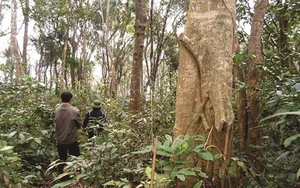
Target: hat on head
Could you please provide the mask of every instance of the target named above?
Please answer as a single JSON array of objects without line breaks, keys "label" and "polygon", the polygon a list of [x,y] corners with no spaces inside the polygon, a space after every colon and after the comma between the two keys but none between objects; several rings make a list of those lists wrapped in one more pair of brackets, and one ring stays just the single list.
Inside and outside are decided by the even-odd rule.
[{"label": "hat on head", "polygon": [[99,100],[95,100],[92,104],[92,107],[95,108],[101,108],[101,102]]}]

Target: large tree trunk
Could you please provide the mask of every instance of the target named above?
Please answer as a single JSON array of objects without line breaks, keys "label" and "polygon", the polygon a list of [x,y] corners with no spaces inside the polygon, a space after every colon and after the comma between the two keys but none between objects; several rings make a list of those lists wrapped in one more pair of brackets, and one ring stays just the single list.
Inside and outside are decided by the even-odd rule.
[{"label": "large tree trunk", "polygon": [[[183,34],[179,37],[181,41],[176,100],[176,119],[174,129],[174,138],[184,134],[193,135],[199,134],[207,137],[208,143],[216,146],[226,160],[232,155],[233,148],[232,129],[234,117],[231,103],[232,99],[232,60],[233,38],[235,23],[235,0],[225,1],[221,0],[207,1],[191,0],[186,23]],[[202,168],[209,176],[212,184],[219,172],[220,162],[212,164],[204,164],[200,162]],[[178,187],[191,187],[192,180],[179,183]],[[199,158],[195,157],[190,157],[191,164],[199,164]],[[225,182],[222,187],[226,187]]]},{"label": "large tree trunk", "polygon": [[132,68],[131,76],[130,93],[130,111],[134,113],[140,111],[141,107],[140,95],[141,93],[141,79],[142,71],[143,51],[144,47],[145,31],[147,20],[147,11],[146,6],[147,8],[146,0],[136,0],[136,11],[135,32],[135,39],[134,50]]},{"label": "large tree trunk", "polygon": [[247,130],[247,138],[245,148],[247,153],[252,156],[251,161],[253,163],[255,163],[255,167],[262,170],[262,166],[257,159],[257,155],[260,155],[259,150],[255,149],[250,146],[260,146],[262,143],[262,137],[263,133],[262,131],[262,127],[259,127],[259,117],[261,114],[261,103],[260,96],[261,82],[262,78],[261,71],[257,65],[261,65],[263,62],[261,48],[261,38],[263,30],[264,18],[268,5],[268,0],[258,0],[256,4],[252,22],[251,33],[249,41],[249,55],[254,56],[248,59],[248,77],[247,84],[248,88],[247,93],[247,115],[248,119]]}]

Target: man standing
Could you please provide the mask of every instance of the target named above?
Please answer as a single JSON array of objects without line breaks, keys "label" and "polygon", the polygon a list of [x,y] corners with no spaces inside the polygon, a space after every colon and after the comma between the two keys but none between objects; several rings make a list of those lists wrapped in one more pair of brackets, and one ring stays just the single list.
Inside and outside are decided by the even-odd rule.
[{"label": "man standing", "polygon": [[[59,156],[60,160],[66,161],[67,159],[67,154],[69,153],[70,155],[79,156],[80,152],[78,140],[79,139],[78,130],[82,125],[81,115],[80,114],[79,110],[75,107],[71,105],[72,99],[72,93],[69,91],[65,91],[61,93],[61,97],[62,103],[55,111],[55,121],[56,125],[55,129],[57,141],[57,149]],[[58,166],[59,173],[63,172],[64,165],[59,165],[61,166]]]}]

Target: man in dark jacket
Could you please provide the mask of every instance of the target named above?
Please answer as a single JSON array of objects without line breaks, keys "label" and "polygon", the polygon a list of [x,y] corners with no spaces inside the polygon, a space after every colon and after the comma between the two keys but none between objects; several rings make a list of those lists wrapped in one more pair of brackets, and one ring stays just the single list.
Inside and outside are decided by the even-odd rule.
[{"label": "man in dark jacket", "polygon": [[88,132],[88,137],[91,138],[95,135],[95,131],[93,130],[98,130],[96,131],[101,132],[103,129],[103,123],[107,122],[106,121],[106,117],[105,113],[101,110],[101,103],[99,100],[95,100],[92,105],[92,107],[93,109],[87,112],[83,123],[83,129],[86,129],[89,125]]},{"label": "man in dark jacket", "polygon": [[[57,149],[59,156],[60,160],[66,161],[68,152],[69,152],[70,155],[79,156],[80,152],[78,140],[79,140],[78,130],[82,125],[82,121],[81,116],[79,110],[75,107],[71,105],[72,101],[72,93],[69,91],[65,91],[61,93],[61,97],[62,103],[55,111],[55,121],[56,125],[55,129],[57,141]],[[62,173],[64,165],[60,165],[58,168],[59,172]]]}]

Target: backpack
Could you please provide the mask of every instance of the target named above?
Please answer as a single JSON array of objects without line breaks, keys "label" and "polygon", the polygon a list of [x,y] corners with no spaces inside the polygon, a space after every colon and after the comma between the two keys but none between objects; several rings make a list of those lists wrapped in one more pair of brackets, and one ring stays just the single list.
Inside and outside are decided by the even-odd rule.
[{"label": "backpack", "polygon": [[106,119],[105,115],[103,111],[101,111],[101,115],[97,117],[95,117],[91,116],[91,114],[92,110],[91,109],[88,113],[89,117],[88,125],[89,129],[88,133],[89,137],[90,138],[94,136],[95,135],[95,131],[93,130],[97,130],[97,132],[101,132],[103,129],[103,125],[106,121]]}]

